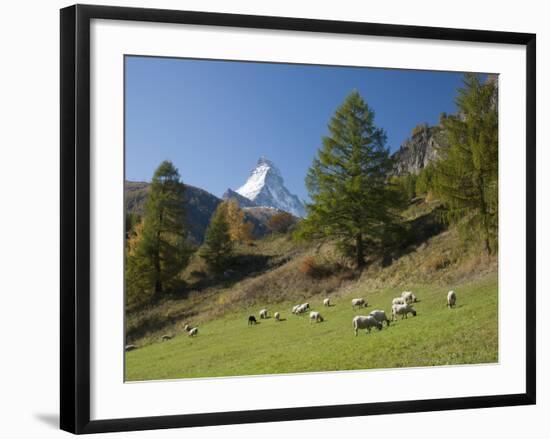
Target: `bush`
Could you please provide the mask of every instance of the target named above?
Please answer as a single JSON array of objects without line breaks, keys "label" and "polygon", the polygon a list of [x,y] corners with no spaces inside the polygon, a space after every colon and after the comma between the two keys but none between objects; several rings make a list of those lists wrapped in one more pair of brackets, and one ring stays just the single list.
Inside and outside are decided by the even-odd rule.
[{"label": "bush", "polygon": [[316,277],[316,273],[317,269],[315,258],[311,256],[308,256],[302,260],[299,266],[299,271],[303,274],[310,277]]}]

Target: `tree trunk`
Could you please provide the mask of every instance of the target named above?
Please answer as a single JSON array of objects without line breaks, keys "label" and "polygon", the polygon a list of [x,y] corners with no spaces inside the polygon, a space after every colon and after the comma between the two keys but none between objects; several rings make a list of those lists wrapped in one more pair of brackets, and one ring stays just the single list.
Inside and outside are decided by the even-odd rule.
[{"label": "tree trunk", "polygon": [[157,296],[162,294],[163,290],[161,276],[160,254],[161,240],[161,227],[163,223],[163,211],[161,210],[159,214],[159,228],[156,233],[156,245],[154,266],[155,272],[155,293]]},{"label": "tree trunk", "polygon": [[490,239],[489,241],[490,235],[488,223],[488,210],[487,205],[485,199],[485,192],[484,179],[480,175],[478,188],[479,192],[480,200],[480,211],[482,218],[482,225],[484,237],[484,245],[486,254],[489,255],[491,254]]},{"label": "tree trunk", "polygon": [[357,268],[359,269],[363,268],[365,264],[364,257],[364,252],[362,235],[357,233],[356,238],[356,258]]}]

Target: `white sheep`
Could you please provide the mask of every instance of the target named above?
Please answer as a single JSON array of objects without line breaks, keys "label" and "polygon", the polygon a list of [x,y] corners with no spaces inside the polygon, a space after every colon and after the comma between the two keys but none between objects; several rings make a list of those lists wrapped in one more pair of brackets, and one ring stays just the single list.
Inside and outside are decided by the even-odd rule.
[{"label": "white sheep", "polygon": [[280,321],[280,314],[279,312],[275,312],[274,314],[274,318],[276,321]]},{"label": "white sheep", "polygon": [[385,311],[381,310],[372,310],[369,315],[373,317],[378,321],[381,323],[386,322],[387,326],[391,325],[390,324],[390,320],[387,317]]},{"label": "white sheep", "polygon": [[354,330],[355,337],[356,335],[357,337],[359,329],[366,329],[369,333],[374,326],[380,330],[382,329],[382,323],[377,320],[372,316],[366,316],[360,315],[354,317],[352,321],[352,325]]},{"label": "white sheep", "polygon": [[417,314],[416,309],[415,311],[411,304],[394,304],[392,307],[392,320],[396,320],[397,319],[397,315],[401,315],[403,320],[403,318],[407,318],[409,313],[410,313],[414,316],[418,315]]},{"label": "white sheep", "polygon": [[417,298],[412,291],[405,291],[403,292],[402,292],[401,296],[405,301],[405,303],[410,304],[416,302],[417,302]]},{"label": "white sheep", "polygon": [[330,298],[325,298],[323,301],[323,305],[328,307],[332,306],[330,304]]},{"label": "white sheep", "polygon": [[302,314],[306,312],[309,307],[309,304],[305,303],[298,306],[295,313],[298,314]]},{"label": "white sheep", "polygon": [[406,303],[404,298],[402,297],[397,297],[392,300],[392,305],[405,305]]},{"label": "white sheep", "polygon": [[309,303],[306,303],[302,304],[302,306],[304,310],[305,311],[309,309],[310,309]]},{"label": "white sheep", "polygon": [[294,307],[293,305],[292,312],[293,314],[297,314],[298,312],[297,313],[298,308],[302,305],[295,305]]},{"label": "white sheep", "polygon": [[196,327],[191,328],[188,332],[188,336],[192,337],[197,335],[198,333],[198,328]]},{"label": "white sheep", "polygon": [[453,291],[455,290],[452,290],[448,292],[447,297],[447,304],[450,309],[456,306],[456,299],[457,301],[456,293]]},{"label": "white sheep", "polygon": [[355,298],[353,299],[352,300],[352,308],[359,307],[365,307],[367,306],[367,302],[365,299],[361,298]]},{"label": "white sheep", "polygon": [[262,309],[261,311],[260,309],[259,315],[261,319],[267,319],[268,317],[268,313],[267,309]]},{"label": "white sheep", "polygon": [[323,322],[324,320],[320,313],[315,311],[311,311],[313,312],[310,312],[310,323],[316,322],[315,323]]}]

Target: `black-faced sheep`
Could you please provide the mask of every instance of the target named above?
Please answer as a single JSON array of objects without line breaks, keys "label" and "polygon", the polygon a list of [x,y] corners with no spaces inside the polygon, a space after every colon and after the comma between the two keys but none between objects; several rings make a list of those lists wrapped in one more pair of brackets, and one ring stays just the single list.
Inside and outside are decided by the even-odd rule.
[{"label": "black-faced sheep", "polygon": [[267,309],[262,309],[261,311],[260,309],[259,315],[261,319],[267,319],[268,317],[268,313]]},{"label": "black-faced sheep", "polygon": [[392,307],[392,320],[396,320],[397,319],[397,315],[401,315],[403,320],[403,318],[407,318],[409,313],[410,313],[414,316],[418,315],[417,314],[416,310],[411,306],[413,305],[405,304],[394,304]]},{"label": "black-faced sheep", "polygon": [[450,309],[456,306],[456,299],[457,301],[456,293],[452,290],[448,292],[447,297],[447,305],[449,308]]},{"label": "black-faced sheep", "polygon": [[365,307],[367,306],[367,302],[365,299],[361,298],[355,298],[353,299],[352,300],[352,308],[359,307]]},{"label": "black-faced sheep", "polygon": [[330,298],[325,298],[323,301],[323,305],[328,307],[332,306],[330,304]]},{"label": "black-faced sheep", "polygon": [[390,325],[390,321],[387,317],[385,311],[381,310],[373,310],[369,315],[373,317],[378,321],[381,323],[386,322],[386,323],[388,327]]},{"label": "black-faced sheep", "polygon": [[311,311],[313,312],[310,312],[310,323],[316,322],[315,323],[323,322],[324,320],[320,313],[315,311]]},{"label": "black-faced sheep", "polygon": [[405,305],[406,303],[404,298],[402,297],[397,297],[392,300],[392,305]]},{"label": "black-faced sheep", "polygon": [[359,315],[361,316],[355,316],[352,321],[352,325],[353,327],[355,336],[358,336],[358,329],[366,329],[370,333],[371,329],[375,326],[378,330],[382,330],[382,323],[377,320],[372,316],[365,316]]},{"label": "black-faced sheep", "polygon": [[198,333],[198,328],[196,327],[191,328],[188,332],[188,336],[192,337],[197,335]]},{"label": "black-faced sheep", "polygon": [[405,303],[409,304],[414,303],[418,301],[416,296],[415,296],[413,292],[409,291],[405,291],[404,293],[403,291],[401,296],[405,301]]}]

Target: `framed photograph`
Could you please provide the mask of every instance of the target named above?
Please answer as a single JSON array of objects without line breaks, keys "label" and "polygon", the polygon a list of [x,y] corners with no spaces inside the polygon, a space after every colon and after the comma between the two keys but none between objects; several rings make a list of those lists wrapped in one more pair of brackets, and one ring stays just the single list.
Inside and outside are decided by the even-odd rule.
[{"label": "framed photograph", "polygon": [[73,434],[535,404],[535,34],[165,10],[76,5],[61,10],[61,428]]}]

